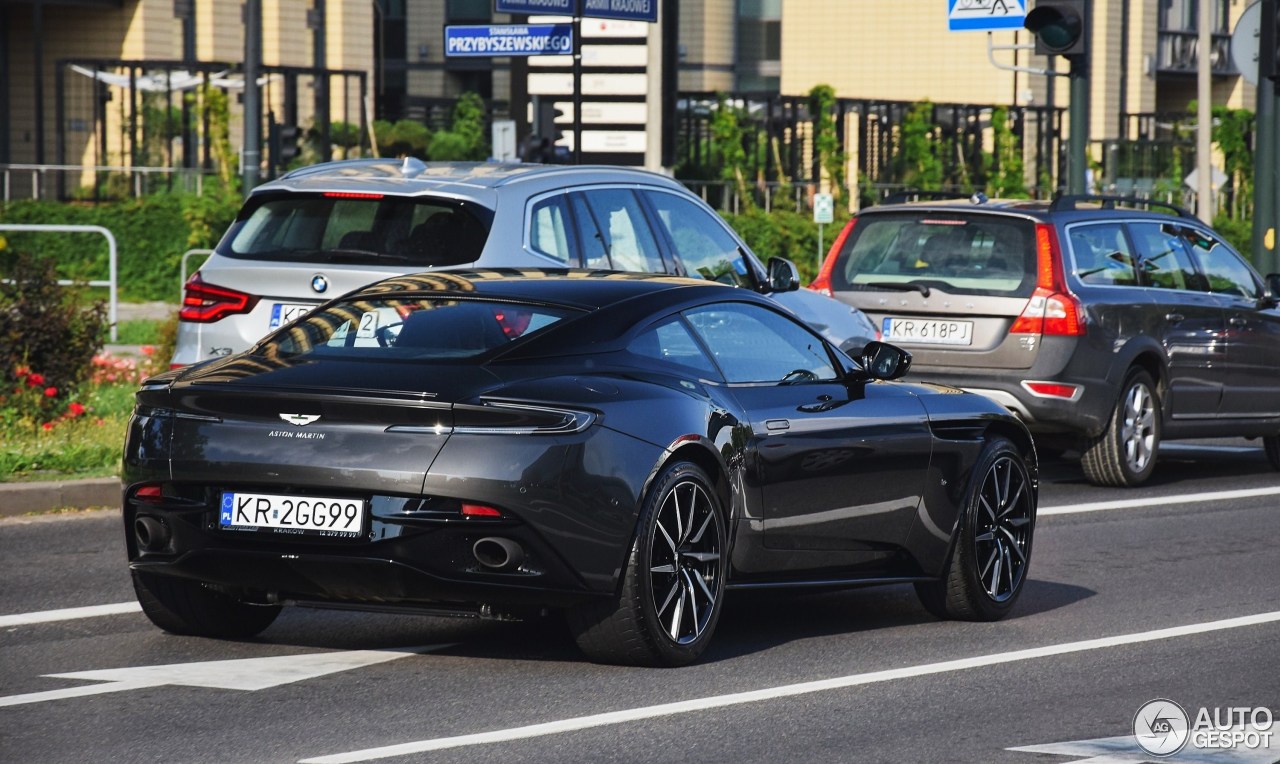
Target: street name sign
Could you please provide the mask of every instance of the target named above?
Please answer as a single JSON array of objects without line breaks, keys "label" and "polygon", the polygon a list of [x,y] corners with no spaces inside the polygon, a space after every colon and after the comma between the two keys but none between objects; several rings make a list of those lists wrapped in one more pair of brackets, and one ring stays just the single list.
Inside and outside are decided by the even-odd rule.
[{"label": "street name sign", "polygon": [[445,56],[450,57],[481,57],[563,55],[572,53],[573,43],[573,32],[571,24],[538,24],[534,25],[451,25],[445,27]]},{"label": "street name sign", "polygon": [[499,13],[524,14],[550,14],[570,16],[574,13],[577,0],[495,0],[495,11]]},{"label": "street name sign", "polygon": [[948,0],[948,27],[950,31],[987,31],[1018,30],[1022,29],[1026,13],[1026,0]]}]

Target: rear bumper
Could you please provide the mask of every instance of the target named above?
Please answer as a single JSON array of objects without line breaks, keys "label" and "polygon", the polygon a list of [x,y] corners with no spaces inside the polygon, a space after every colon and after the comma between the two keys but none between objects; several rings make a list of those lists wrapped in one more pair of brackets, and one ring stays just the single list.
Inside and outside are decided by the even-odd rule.
[{"label": "rear bumper", "polygon": [[[1104,379],[1065,379],[1060,376],[1038,376],[1034,369],[1008,373],[963,374],[951,369],[943,371],[926,368],[912,368],[910,379],[942,383],[984,396],[1002,405],[1018,416],[1034,434],[1070,434],[1097,437],[1107,428],[1116,399],[1116,389]],[[1024,381],[1057,382],[1080,386],[1073,399],[1036,395],[1023,386]]]}]

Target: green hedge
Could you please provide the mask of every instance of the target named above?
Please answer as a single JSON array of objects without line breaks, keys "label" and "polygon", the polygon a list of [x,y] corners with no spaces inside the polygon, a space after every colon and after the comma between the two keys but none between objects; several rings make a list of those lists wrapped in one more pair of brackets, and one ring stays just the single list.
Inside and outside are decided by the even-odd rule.
[{"label": "green hedge", "polygon": [[842,229],[848,217],[838,213],[835,222],[824,225],[822,231],[821,256],[819,258],[818,225],[812,221],[812,213],[783,210],[766,211],[753,207],[738,214],[720,213],[763,262],[774,256],[784,257],[793,261],[800,271],[802,284],[807,284],[813,280],[834,239]]},{"label": "green hedge", "polygon": [[[129,301],[163,300],[173,302],[178,300],[181,253],[194,248],[211,248],[233,220],[240,200],[217,193],[200,197],[192,195],[161,195],[115,203],[89,204],[36,201],[19,201],[0,207],[0,223],[94,225],[109,229],[117,240],[120,298]],[[108,247],[105,238],[96,233],[0,232],[0,274],[8,274],[19,251],[55,259],[60,277],[79,280],[105,280],[108,276]]]}]

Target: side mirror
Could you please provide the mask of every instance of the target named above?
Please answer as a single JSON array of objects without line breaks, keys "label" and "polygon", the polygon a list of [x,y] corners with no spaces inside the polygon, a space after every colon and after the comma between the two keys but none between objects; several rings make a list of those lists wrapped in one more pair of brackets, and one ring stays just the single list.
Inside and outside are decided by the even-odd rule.
[{"label": "side mirror", "polygon": [[877,341],[868,343],[864,348],[860,359],[865,373],[873,379],[890,380],[901,378],[909,371],[912,361],[912,357],[910,353],[893,345]]},{"label": "side mirror", "polygon": [[1270,273],[1265,277],[1266,297],[1269,302],[1273,305],[1280,304],[1280,273]]},{"label": "side mirror", "polygon": [[767,263],[768,286],[769,292],[786,292],[799,290],[800,279],[797,267],[792,261],[781,257],[770,257]]}]

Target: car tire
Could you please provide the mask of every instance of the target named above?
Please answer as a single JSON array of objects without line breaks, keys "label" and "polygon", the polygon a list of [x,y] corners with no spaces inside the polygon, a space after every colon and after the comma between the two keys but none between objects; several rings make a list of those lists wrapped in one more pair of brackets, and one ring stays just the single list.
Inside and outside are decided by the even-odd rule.
[{"label": "car tire", "polygon": [[1031,552],[1037,501],[1036,490],[1022,453],[1006,438],[993,438],[987,442],[973,471],[951,556],[943,577],[939,580],[915,583],[915,588],[920,601],[930,613],[944,620],[993,621],[1004,617],[1014,606],[1025,584]]},{"label": "car tire", "polygon": [[168,632],[181,635],[236,639],[254,636],[266,629],[277,617],[281,608],[277,605],[260,605],[245,603],[225,593],[194,580],[149,574],[134,571],[132,575],[135,592],[144,613],[153,624]]},{"label": "car tire", "polygon": [[589,603],[566,612],[568,623],[582,652],[593,661],[615,664],[670,667],[690,664],[703,653],[712,636],[721,611],[727,566],[725,515],[712,481],[700,467],[682,460],[665,467],[653,483],[641,509],[636,534],[626,562],[618,595],[606,601]]},{"label": "car tire", "polygon": [[1090,483],[1100,486],[1133,487],[1145,482],[1154,471],[1161,433],[1161,406],[1155,383],[1145,370],[1134,368],[1128,373],[1106,430],[1098,437],[1091,440],[1082,451],[1081,464],[1086,478]]},{"label": "car tire", "polygon": [[1264,436],[1262,439],[1265,453],[1269,463],[1273,470],[1280,471],[1280,436]]}]

